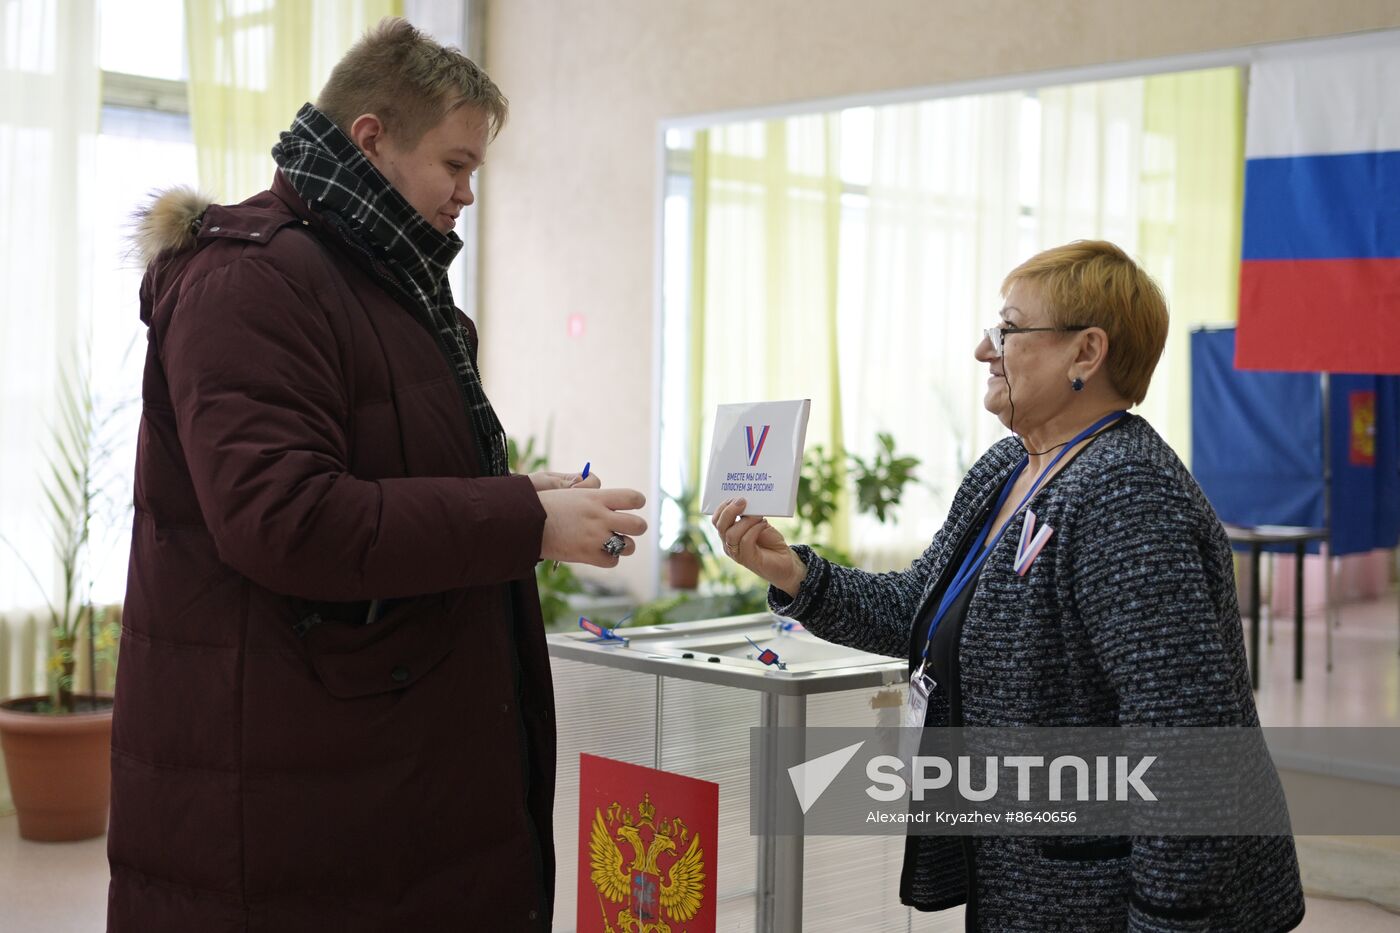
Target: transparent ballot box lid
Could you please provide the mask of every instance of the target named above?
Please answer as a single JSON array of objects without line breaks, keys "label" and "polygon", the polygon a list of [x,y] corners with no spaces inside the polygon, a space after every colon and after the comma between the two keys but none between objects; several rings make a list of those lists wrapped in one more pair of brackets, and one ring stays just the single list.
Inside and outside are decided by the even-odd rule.
[{"label": "transparent ballot box lid", "polygon": [[766,613],[615,630],[614,637],[601,637],[590,630],[548,635],[549,649],[553,657],[670,677],[785,695],[803,695],[903,683],[907,677],[905,661],[872,654],[823,641],[796,624]]}]

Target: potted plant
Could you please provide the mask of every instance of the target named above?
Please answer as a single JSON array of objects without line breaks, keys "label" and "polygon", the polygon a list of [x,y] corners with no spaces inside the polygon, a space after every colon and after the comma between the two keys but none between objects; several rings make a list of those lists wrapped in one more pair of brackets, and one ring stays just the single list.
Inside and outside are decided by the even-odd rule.
[{"label": "potted plant", "polygon": [[831,544],[832,525],[842,505],[842,499],[854,488],[856,513],[873,516],[882,524],[888,521],[894,508],[899,505],[906,487],[916,480],[914,472],[920,461],[915,457],[896,454],[894,437],[885,431],[876,434],[877,449],[873,457],[867,459],[849,451],[843,456],[817,445],[805,452],[797,499],[796,536],[829,560],[844,564],[852,563],[849,556]]},{"label": "potted plant", "polygon": [[706,534],[704,517],[699,510],[700,487],[696,486],[685,486],[679,495],[665,494],[667,498],[679,508],[681,515],[681,528],[667,548],[667,577],[669,587],[674,590],[693,591],[698,587],[704,558],[714,552]]},{"label": "potted plant", "polygon": [[[95,675],[99,658],[113,657],[119,629],[92,600],[90,545],[94,514],[105,491],[99,476],[105,463],[106,439],[98,436],[109,419],[97,417],[89,380],[76,379],[62,382],[59,419],[52,432],[53,448],[43,486],[49,514],[54,553],[63,579],[58,603],[48,599],[50,692],[46,695],[17,697],[0,703],[0,737],[22,838],[40,841],[68,841],[98,836],[106,832],[110,787],[110,748],[112,697],[95,693]],[[85,696],[76,695],[74,680],[78,651],[86,648],[93,676],[93,689]],[[23,554],[5,539],[41,590],[47,592]]]},{"label": "potted plant", "polygon": [[896,455],[894,437],[887,432],[877,432],[877,452],[869,461],[853,453],[849,453],[850,468],[855,484],[858,511],[864,514],[874,514],[880,523],[885,523],[890,510],[900,503],[904,489],[914,478],[914,471],[920,462],[917,457]]}]

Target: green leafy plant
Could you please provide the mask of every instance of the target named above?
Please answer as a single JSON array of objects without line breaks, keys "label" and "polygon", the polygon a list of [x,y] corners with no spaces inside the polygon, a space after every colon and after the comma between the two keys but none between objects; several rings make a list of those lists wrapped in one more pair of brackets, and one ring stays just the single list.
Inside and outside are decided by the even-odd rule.
[{"label": "green leafy plant", "polygon": [[893,435],[881,431],[877,436],[878,448],[874,457],[869,462],[854,453],[850,454],[851,470],[855,483],[858,511],[868,514],[873,513],[881,523],[885,523],[889,511],[900,503],[904,489],[914,478],[914,471],[920,462],[916,457],[895,455]]},{"label": "green leafy plant", "polygon": [[572,609],[568,596],[583,592],[582,583],[572,569],[565,563],[553,568],[551,562],[540,561],[536,566],[536,579],[539,591],[542,615],[546,628],[553,629],[567,625],[571,621]]},{"label": "green leafy plant", "polygon": [[690,592],[684,592],[669,596],[643,603],[634,610],[628,625],[639,627],[668,624],[677,620],[673,617],[677,611],[695,600],[694,594]]},{"label": "green leafy plant", "polygon": [[511,473],[527,474],[548,468],[548,444],[540,451],[536,451],[536,439],[532,436],[527,438],[523,449],[514,438],[507,438],[508,458]]},{"label": "green leafy plant", "polygon": [[848,482],[855,492],[855,509],[858,513],[872,515],[881,523],[887,523],[909,484],[917,481],[914,472],[920,462],[918,458],[896,454],[894,437],[886,431],[877,434],[877,451],[868,459],[850,452],[843,458],[819,445],[809,448],[804,456],[803,470],[799,480],[795,536],[827,558],[840,563],[850,563],[850,557],[831,543],[831,525],[840,508],[842,495],[848,491]]},{"label": "green leafy plant", "polygon": [[827,527],[837,514],[840,496],[845,487],[845,476],[841,460],[821,445],[814,445],[805,452],[802,470],[798,480],[797,513],[799,533],[811,537]]},{"label": "green leafy plant", "polygon": [[50,651],[47,666],[50,682],[49,704],[36,708],[35,712],[70,713],[77,711],[73,680],[80,638],[85,637],[94,684],[88,703],[94,709],[100,705],[94,688],[98,661],[114,662],[120,627],[107,619],[107,611],[93,603],[91,537],[97,511],[110,504],[113,478],[109,468],[112,448],[111,427],[123,404],[100,410],[94,398],[89,371],[74,366],[60,381],[59,416],[49,432],[52,446],[42,484],[50,540],[61,577],[59,601],[52,601],[27,558],[8,538],[0,537],[19,559],[45,599],[48,608]]},{"label": "green leafy plant", "polygon": [[699,510],[700,490],[698,486],[686,485],[678,495],[662,492],[666,499],[676,505],[681,514],[681,527],[666,549],[671,553],[688,552],[703,557],[713,553],[713,549],[706,531],[707,520]]}]

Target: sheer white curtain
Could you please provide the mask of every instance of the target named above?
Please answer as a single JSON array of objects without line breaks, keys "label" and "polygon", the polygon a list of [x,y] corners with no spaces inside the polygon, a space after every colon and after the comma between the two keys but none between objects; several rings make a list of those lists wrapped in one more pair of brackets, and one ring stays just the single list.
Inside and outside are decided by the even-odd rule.
[{"label": "sheer white curtain", "polygon": [[862,515],[851,518],[852,555],[862,566],[879,569],[901,566],[930,539],[941,524],[955,487],[970,464],[1003,432],[999,423],[982,408],[986,372],[972,356],[981,332],[997,315],[1001,277],[1019,260],[1021,93],[939,100],[847,113],[843,170],[854,193],[849,196],[842,238],[840,330],[845,438],[848,448],[863,455],[873,455],[877,431],[893,434],[899,451],[920,457],[919,485],[908,490],[890,525]]},{"label": "sheer white curtain", "polygon": [[1037,220],[1037,246],[1043,248],[1085,238],[1109,239],[1134,256],[1137,251],[1139,223],[1139,182],[1141,173],[1144,79],[1127,79],[1041,89],[1036,95],[1040,113],[1040,198],[1034,209]]},{"label": "sheer white curtain", "polygon": [[[843,405],[836,336],[836,288],[841,185],[836,170],[839,148],[837,114],[728,125],[701,135],[696,168],[696,204],[703,223],[694,233],[704,249],[696,253],[693,300],[702,324],[692,335],[692,371],[700,374],[692,432],[697,450],[709,450],[716,404],[767,399],[811,398],[813,403],[806,444],[831,449],[841,443]],[[834,523],[832,543],[845,547],[845,519]]]},{"label": "sheer white curtain", "polygon": [[[6,0],[0,3],[0,227],[0,279],[6,292],[0,317],[0,532],[21,552],[51,595],[59,582],[47,529],[41,483],[50,446],[48,434],[56,416],[59,379],[81,363],[78,353],[86,342],[93,304],[94,225],[90,222],[95,194],[95,156],[100,107],[100,74],[97,55],[97,14],[94,0]],[[43,595],[11,548],[0,544],[0,611],[41,608]]]},{"label": "sheer white curtain", "polygon": [[1186,337],[1193,323],[1233,321],[1237,286],[1242,112],[1238,69],[1218,69],[850,111],[843,115],[842,176],[847,185],[841,232],[839,303],[843,420],[847,448],[869,455],[877,430],[893,433],[900,450],[921,457],[920,480],[888,526],[857,515],[851,522],[851,552],[864,567],[903,567],[940,526],[962,473],[1004,430],[982,407],[987,368],[972,359],[973,348],[1001,305],[1000,284],[1007,271],[1036,252],[1077,239],[1110,239],[1139,261],[1164,289],[1172,317],[1168,346],[1145,401],[1138,409],[1189,463],[1189,374]]},{"label": "sheer white curtain", "polygon": [[276,168],[269,151],[302,104],[315,98],[337,62],[363,33],[383,17],[402,14],[401,0],[185,0],[192,123],[198,151],[200,185],[221,203],[236,203],[269,186]]},{"label": "sheer white curtain", "polygon": [[1242,202],[1243,140],[1242,72],[1236,68],[1221,68],[1046,89],[1039,92],[1042,149],[1040,163],[1042,196],[1038,209],[1038,249],[1081,238],[1110,239],[1122,247],[1152,275],[1166,295],[1171,321],[1167,345],[1139,414],[1151,422],[1186,463],[1190,462],[1190,400],[1189,331],[1197,324],[1231,323],[1236,319]]}]

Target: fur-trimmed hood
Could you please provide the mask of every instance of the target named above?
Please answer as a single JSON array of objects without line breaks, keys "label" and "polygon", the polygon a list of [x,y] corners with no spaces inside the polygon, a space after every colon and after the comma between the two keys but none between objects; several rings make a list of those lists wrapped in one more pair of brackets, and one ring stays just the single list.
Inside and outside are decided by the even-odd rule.
[{"label": "fur-trimmed hood", "polygon": [[131,237],[133,254],[138,257],[142,266],[148,266],[160,255],[168,251],[181,251],[193,248],[200,218],[213,202],[212,198],[189,186],[178,186],[153,192],[150,201],[135,211],[135,229]]}]

